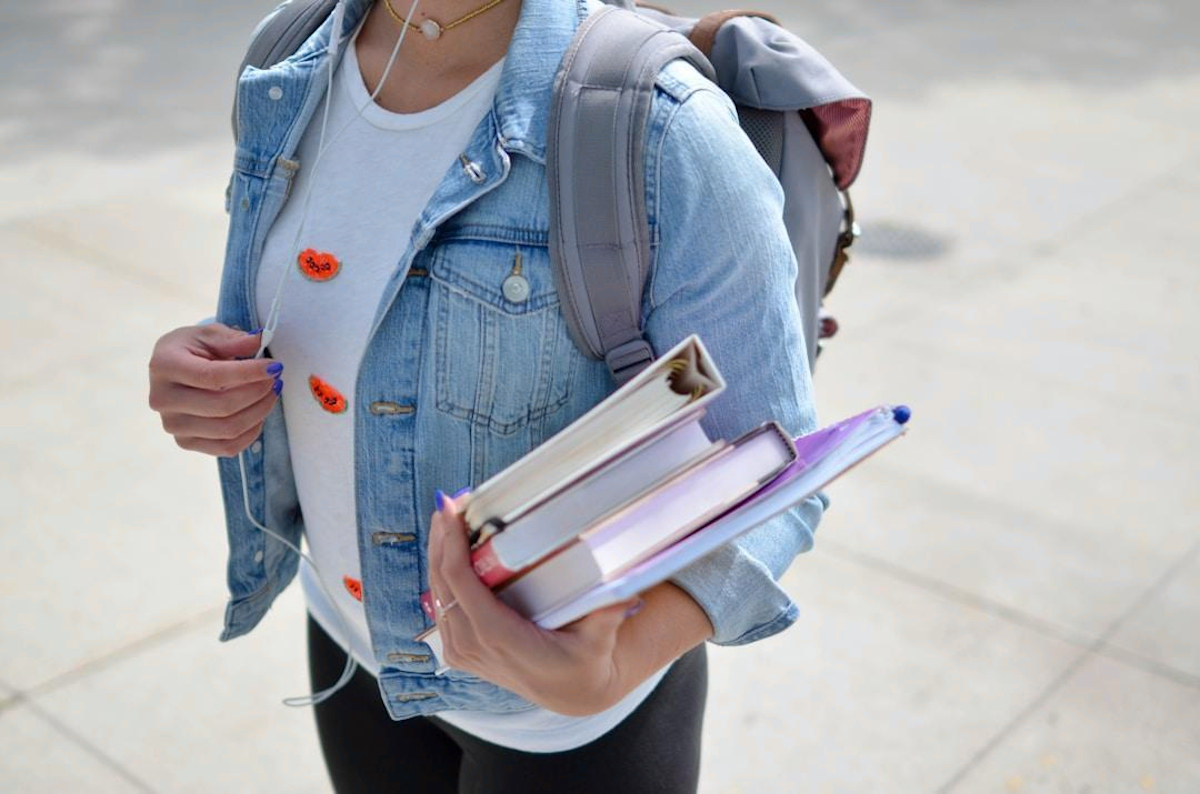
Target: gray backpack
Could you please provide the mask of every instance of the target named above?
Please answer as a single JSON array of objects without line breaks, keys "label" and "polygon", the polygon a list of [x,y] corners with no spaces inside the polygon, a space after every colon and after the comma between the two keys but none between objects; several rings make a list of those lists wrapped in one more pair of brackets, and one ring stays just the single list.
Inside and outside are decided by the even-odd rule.
[{"label": "gray backpack", "polygon": [[[633,8],[630,0],[606,0],[610,4],[585,20],[562,59],[555,81],[547,144],[547,161],[551,219],[550,250],[562,312],[578,348],[591,357],[604,359],[618,384],[624,383],[654,358],[640,326],[642,294],[650,263],[648,216],[645,203],[642,142],[658,72],[670,61],[684,58],[716,83],[734,100],[744,130],[782,184],[785,196],[784,219],[799,265],[796,292],[812,366],[819,351],[819,340],[832,335],[837,325],[820,311],[823,298],[832,289],[858,231],[847,190],[861,168],[872,103],[807,44],[778,25],[769,15],[738,11],[719,11],[695,21],[646,6]],[[329,17],[337,0],[289,0],[257,26],[243,64],[265,68],[290,56]],[[580,135],[579,130],[616,129],[612,136]]]}]

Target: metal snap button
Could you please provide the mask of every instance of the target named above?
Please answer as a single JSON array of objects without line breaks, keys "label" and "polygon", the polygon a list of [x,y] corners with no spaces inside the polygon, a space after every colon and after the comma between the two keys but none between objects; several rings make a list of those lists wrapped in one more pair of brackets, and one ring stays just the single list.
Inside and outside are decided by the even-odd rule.
[{"label": "metal snap button", "polygon": [[530,297],[531,289],[528,282],[523,275],[523,262],[520,250],[514,254],[514,262],[511,272],[502,283],[502,293],[508,301],[515,303],[525,302]]},{"label": "metal snap button", "polygon": [[464,172],[473,183],[478,184],[483,184],[486,180],[486,174],[479,163],[474,161],[469,160],[465,153],[460,154],[460,161]]},{"label": "metal snap button", "polygon": [[283,96],[283,91],[281,87],[277,86],[272,86],[268,91],[268,97],[272,100],[279,101]]},{"label": "metal snap button", "polygon": [[257,454],[261,453],[262,449],[262,441],[256,441],[251,445],[250,450],[252,454]]},{"label": "metal snap button", "polygon": [[506,299],[514,303],[522,303],[528,300],[531,290],[528,282],[522,275],[510,275],[504,281],[502,285],[502,291]]}]

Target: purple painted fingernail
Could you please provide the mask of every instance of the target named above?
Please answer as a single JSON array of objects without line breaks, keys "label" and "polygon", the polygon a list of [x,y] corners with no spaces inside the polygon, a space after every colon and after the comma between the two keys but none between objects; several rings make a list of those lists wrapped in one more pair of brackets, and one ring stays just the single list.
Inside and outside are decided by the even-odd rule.
[{"label": "purple painted fingernail", "polygon": [[257,329],[249,332],[248,331],[248,335],[254,336],[260,334],[266,329],[261,327]]},{"label": "purple painted fingernail", "polygon": [[283,371],[284,365],[280,362],[275,361],[268,365],[266,369],[267,374],[273,375],[277,375]]},{"label": "purple painted fingernail", "polygon": [[629,607],[624,614],[624,618],[628,619],[640,612],[645,605],[645,600],[639,599],[636,603]]},{"label": "purple painted fingernail", "polygon": [[277,377],[273,384],[272,389],[275,395],[280,395],[283,389],[283,381]]},{"label": "purple painted fingernail", "polygon": [[435,500],[437,512],[443,512],[445,504],[445,494],[438,488],[435,492]]},{"label": "purple painted fingernail", "polygon": [[452,498],[456,500],[460,497],[466,494],[471,492],[471,487],[464,487],[452,495]]}]

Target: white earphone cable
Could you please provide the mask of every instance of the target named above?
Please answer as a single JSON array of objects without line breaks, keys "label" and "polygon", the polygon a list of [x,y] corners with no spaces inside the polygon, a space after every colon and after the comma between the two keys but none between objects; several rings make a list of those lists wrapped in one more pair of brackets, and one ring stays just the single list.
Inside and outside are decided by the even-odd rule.
[{"label": "white earphone cable", "polygon": [[[309,207],[318,168],[325,153],[349,126],[363,115],[367,107],[375,101],[390,74],[420,0],[414,0],[376,88],[352,118],[345,122],[327,143],[326,136],[333,85],[333,75],[341,42],[345,0],[340,0],[333,13],[327,57],[328,61],[326,93],[316,154],[301,209],[300,219],[291,249],[298,254],[300,244],[309,214]],[[316,579],[329,602],[334,608],[343,636],[349,640],[348,621],[325,584],[325,580],[315,562],[297,546],[270,529],[256,519],[251,509],[244,450],[238,456],[244,509],[247,517],[254,527],[283,544],[311,566],[316,574]],[[359,664],[348,650],[346,664],[340,677],[331,687],[311,695],[288,697],[283,700],[283,704],[294,707],[314,706],[326,700],[346,685],[355,674]],[[285,264],[263,327],[260,345],[255,358],[262,357],[273,338],[279,319],[284,288],[294,267]]]},{"label": "white earphone cable", "polygon": [[[313,164],[301,210],[301,220],[297,228],[291,248],[298,255],[300,242],[307,223],[309,208],[318,169],[326,152],[340,137],[350,125],[361,118],[367,107],[374,103],[390,74],[409,28],[408,22],[414,17],[420,0],[414,0],[405,19],[406,23],[401,29],[379,82],[367,101],[360,106],[354,116],[343,124],[329,141],[325,141],[332,88],[333,71],[336,65],[334,56],[339,48],[332,42],[340,40],[340,30],[335,28],[331,33],[331,52],[327,74],[327,88],[317,154]],[[281,308],[283,290],[294,268],[285,266],[276,288],[266,322],[263,325],[262,340],[256,357],[262,355],[274,335]],[[335,10],[335,21],[340,21]],[[339,9],[344,3],[339,3]]]},{"label": "white earphone cable", "polygon": [[[243,505],[247,516],[254,527],[283,544],[310,565],[317,574],[316,579],[326,597],[333,606],[344,636],[348,637],[348,624],[340,608],[327,587],[314,561],[297,546],[256,520],[251,510],[245,467],[244,452],[238,456],[242,482]],[[283,704],[294,707],[314,706],[329,698],[347,684],[356,672],[358,665],[351,654],[347,651],[347,660],[341,675],[335,684],[324,690],[309,695],[284,698]]]}]

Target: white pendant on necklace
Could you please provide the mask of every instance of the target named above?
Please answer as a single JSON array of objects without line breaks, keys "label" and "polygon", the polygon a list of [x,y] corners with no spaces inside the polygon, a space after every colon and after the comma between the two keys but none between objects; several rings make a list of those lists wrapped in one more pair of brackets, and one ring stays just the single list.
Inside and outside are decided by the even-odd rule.
[{"label": "white pendant on necklace", "polygon": [[438,39],[442,34],[442,28],[437,22],[431,19],[425,19],[419,24],[419,29],[426,39],[432,41]]}]

